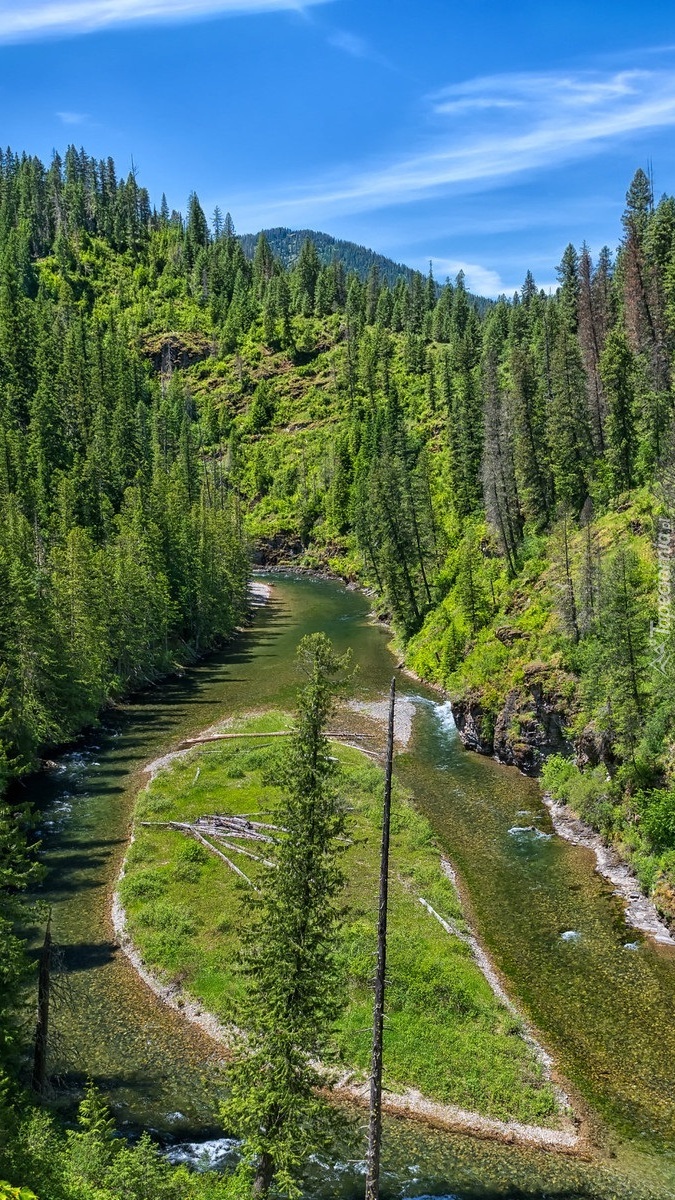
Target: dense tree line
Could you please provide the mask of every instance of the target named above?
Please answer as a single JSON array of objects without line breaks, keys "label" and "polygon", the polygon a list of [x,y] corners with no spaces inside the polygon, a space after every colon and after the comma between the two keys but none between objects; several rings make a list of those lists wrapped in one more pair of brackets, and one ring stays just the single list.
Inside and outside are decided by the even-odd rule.
[{"label": "dense tree line", "polygon": [[[232,630],[243,610],[248,564],[234,504],[215,461],[204,458],[192,403],[178,376],[158,378],[140,354],[134,330],[125,317],[68,282],[68,268],[76,251],[91,234],[104,235],[107,246],[136,258],[152,221],[146,195],[132,177],[117,184],[113,164],[97,164],[72,150],[47,171],[35,160],[3,156],[0,178],[0,663],[3,715],[0,733],[0,777],[26,769],[39,746],[64,740],[92,719],[105,701],[169,668],[176,654],[198,652]],[[198,235],[190,225],[186,233],[186,254]]]},{"label": "dense tree line", "polygon": [[[365,247],[312,230],[295,230],[279,227],[262,231],[274,255],[285,268],[292,267],[307,240],[315,245],[321,264],[328,265],[335,259],[340,259],[347,274],[354,272],[364,280],[375,265],[380,277],[393,287],[400,276],[408,282],[414,273],[413,270]],[[248,258],[253,259],[259,235],[255,234],[240,235],[241,244]]]},{"label": "dense tree line", "polygon": [[[215,458],[204,456],[192,402],[178,375],[158,376],[139,349],[136,329],[105,295],[93,295],[95,247],[135,263],[142,257],[154,218],[133,176],[118,183],[112,163],[97,164],[72,150],[47,170],[36,160],[4,154],[0,161],[0,786],[33,766],[40,748],[66,740],[93,721],[105,702],[147,682],[229,635],[245,611],[249,565],[238,509]],[[14,1062],[19,1047],[14,1020],[27,965],[16,929],[20,895],[31,875],[25,848],[30,823],[12,798],[0,813],[0,957],[3,961],[0,1014],[0,1073]],[[76,282],[72,264],[91,251],[88,271]]]}]

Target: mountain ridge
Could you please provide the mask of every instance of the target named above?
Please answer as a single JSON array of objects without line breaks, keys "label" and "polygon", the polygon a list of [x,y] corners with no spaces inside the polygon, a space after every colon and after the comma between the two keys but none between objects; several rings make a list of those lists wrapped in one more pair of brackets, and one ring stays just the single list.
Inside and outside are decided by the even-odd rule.
[{"label": "mountain ridge", "polygon": [[[374,265],[378,268],[380,280],[393,288],[398,280],[402,278],[408,283],[417,272],[415,268],[410,267],[359,243],[346,239],[341,239],[320,231],[309,229],[296,230],[283,226],[277,226],[238,236],[247,259],[253,259],[257,240],[261,233],[266,237],[274,254],[288,270],[297,262],[304,241],[308,239],[314,242],[322,265],[329,265],[335,258],[342,261],[347,271],[354,270],[364,281]],[[481,314],[493,303],[490,299],[473,293],[467,293],[475,303]]]}]

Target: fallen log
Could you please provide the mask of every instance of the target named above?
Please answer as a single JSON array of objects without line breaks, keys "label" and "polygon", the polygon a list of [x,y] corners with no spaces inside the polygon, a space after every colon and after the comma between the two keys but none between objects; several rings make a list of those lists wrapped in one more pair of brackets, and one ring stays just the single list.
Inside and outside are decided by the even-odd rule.
[{"label": "fallen log", "polygon": [[[268,834],[261,833],[254,823],[247,821],[240,821],[233,818],[222,817],[215,815],[211,815],[198,818],[194,824],[199,827],[205,829],[214,836],[218,836],[218,830],[232,837],[240,837],[249,840],[272,843],[276,840]],[[277,826],[263,826],[263,828],[270,828],[283,833]]]},{"label": "fallen log", "polygon": [[252,853],[243,848],[224,841],[221,843],[228,849],[244,855],[255,861],[263,864],[268,867],[276,867],[275,863]]},{"label": "fallen log", "polygon": [[[287,731],[257,732],[223,733],[208,734],[186,739],[180,743],[179,749],[226,740],[257,739],[266,739],[293,736],[294,730]],[[326,734],[328,739],[349,738],[363,739],[375,737],[375,734],[357,733],[351,731],[331,731]]]},{"label": "fallen log", "polygon": [[266,733],[257,732],[241,733],[228,733],[204,735],[186,739],[180,744],[180,748],[199,745],[224,740],[234,740],[262,738],[267,739],[275,737],[286,737],[291,736],[291,731],[278,731]]},{"label": "fallen log", "polygon": [[141,825],[170,828],[183,833],[201,843],[212,853],[224,861],[232,871],[242,878],[249,886],[258,891],[254,884],[244,872],[216,847],[211,844],[194,826],[186,822],[168,821],[163,822],[159,821],[155,822],[143,821]]},{"label": "fallen log", "polygon": [[286,832],[284,827],[252,820],[246,815],[232,816],[228,816],[220,814],[216,814],[205,817],[200,817],[197,822],[205,820],[213,821],[218,824],[233,825],[237,828],[246,831],[257,831],[261,829],[268,829],[277,832]]},{"label": "fallen log", "polygon": [[224,854],[219,849],[213,845],[197,831],[193,829],[190,834],[209,850],[224,861],[230,868],[234,872],[246,882],[254,891],[260,891],[245,873],[239,868]]}]

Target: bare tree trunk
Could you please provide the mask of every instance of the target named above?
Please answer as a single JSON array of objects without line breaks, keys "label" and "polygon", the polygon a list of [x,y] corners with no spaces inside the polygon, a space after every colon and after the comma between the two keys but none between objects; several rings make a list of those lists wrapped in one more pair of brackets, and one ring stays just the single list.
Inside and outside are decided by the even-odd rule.
[{"label": "bare tree trunk", "polygon": [[265,1152],[261,1155],[256,1168],[256,1172],[252,1188],[252,1196],[263,1198],[267,1196],[271,1185],[274,1173],[274,1163],[270,1154]]},{"label": "bare tree trunk", "polygon": [[370,1085],[370,1109],[365,1200],[378,1200],[381,1144],[381,1104],[386,954],[389,850],[394,727],[395,695],[396,682],[394,677],[391,683],[385,782],[379,893],[378,938],[372,1055]]},{"label": "bare tree trunk", "polygon": [[432,599],[424,564],[424,555],[422,547],[413,494],[411,483],[406,471],[404,477],[405,478],[413,529],[418,555],[422,577],[428,604],[431,605]]},{"label": "bare tree trunk", "polygon": [[564,564],[570,616],[575,644],[579,642],[580,635],[578,621],[578,615],[570,562],[567,514],[565,514],[563,520],[564,554]]},{"label": "bare tree trunk", "polygon": [[37,1095],[44,1095],[47,1079],[47,1062],[50,986],[50,967],[52,939],[51,934],[51,909],[48,918],[44,941],[39,960],[37,1021],[36,1025],[32,1079],[32,1088]]}]

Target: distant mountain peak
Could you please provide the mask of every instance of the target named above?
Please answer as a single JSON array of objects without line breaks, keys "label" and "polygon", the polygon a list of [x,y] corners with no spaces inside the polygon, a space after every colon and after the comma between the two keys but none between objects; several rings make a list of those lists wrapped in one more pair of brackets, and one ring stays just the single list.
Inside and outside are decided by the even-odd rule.
[{"label": "distant mountain peak", "polygon": [[[386,281],[390,287],[394,287],[398,279],[402,278],[409,282],[416,270],[364,246],[322,232],[309,229],[294,230],[286,227],[275,227],[260,231],[265,235],[275,256],[288,268],[294,264],[306,239],[313,241],[322,264],[329,264],[335,257],[342,262],[347,272],[354,271],[364,280],[373,266],[377,266],[381,281]],[[259,233],[240,235],[240,241],[247,257],[253,258]],[[491,303],[481,297],[474,296],[478,309]]]},{"label": "distant mountain peak", "polygon": [[[381,278],[393,286],[399,278],[409,279],[415,273],[413,269],[363,246],[322,232],[308,229],[294,230],[283,226],[262,230],[273,252],[287,268],[297,260],[304,241],[309,238],[315,244],[320,260],[326,265],[336,258],[342,261],[347,271],[354,270],[364,279],[375,264],[378,268]],[[259,234],[242,234],[240,240],[245,253],[252,259]]]}]

